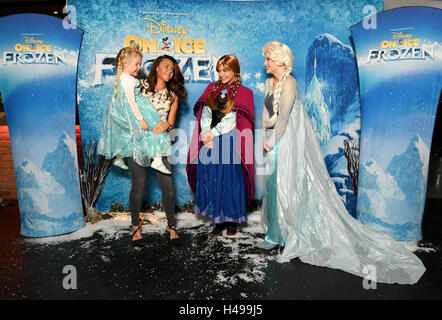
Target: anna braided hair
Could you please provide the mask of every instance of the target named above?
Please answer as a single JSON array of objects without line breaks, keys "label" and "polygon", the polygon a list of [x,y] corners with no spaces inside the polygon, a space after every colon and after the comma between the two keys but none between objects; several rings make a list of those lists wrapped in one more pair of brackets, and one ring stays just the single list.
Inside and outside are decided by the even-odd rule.
[{"label": "anna braided hair", "polygon": [[132,40],[129,47],[125,47],[120,50],[116,58],[116,69],[117,67],[116,75],[116,79],[114,87],[114,95],[116,95],[117,91],[118,82],[120,78],[121,74],[123,70],[123,66],[126,61],[132,57],[136,55],[142,56],[141,52],[139,50],[139,46],[134,42]]},{"label": "anna braided hair", "polygon": [[[221,66],[225,66],[227,70],[233,71],[236,78],[236,82],[235,87],[232,94],[227,102],[225,107],[219,111],[224,114],[228,113],[233,109],[234,105],[234,100],[238,90],[240,86],[240,67],[238,59],[234,55],[230,54],[229,55],[225,55],[218,60],[216,67],[216,71],[218,72]],[[215,99],[214,94],[216,91],[222,84],[221,80],[218,80],[215,84],[211,92],[207,98],[207,105],[213,110],[219,110],[215,103]]]}]

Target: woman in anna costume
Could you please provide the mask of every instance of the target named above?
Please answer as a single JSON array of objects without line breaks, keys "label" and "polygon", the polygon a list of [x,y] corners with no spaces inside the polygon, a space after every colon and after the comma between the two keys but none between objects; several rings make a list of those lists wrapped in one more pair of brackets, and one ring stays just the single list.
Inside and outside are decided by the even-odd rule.
[{"label": "woman in anna costume", "polygon": [[194,106],[194,113],[197,118],[189,150],[186,169],[188,178],[188,182],[195,196],[195,212],[214,219],[215,226],[211,233],[212,236],[220,236],[225,228],[229,236],[237,233],[237,224],[247,221],[247,206],[252,199],[255,191],[254,176],[253,138],[254,114],[253,92],[240,84],[240,67],[238,59],[233,55],[225,55],[219,59],[215,70],[219,73],[219,80],[208,85],[204,92]]}]

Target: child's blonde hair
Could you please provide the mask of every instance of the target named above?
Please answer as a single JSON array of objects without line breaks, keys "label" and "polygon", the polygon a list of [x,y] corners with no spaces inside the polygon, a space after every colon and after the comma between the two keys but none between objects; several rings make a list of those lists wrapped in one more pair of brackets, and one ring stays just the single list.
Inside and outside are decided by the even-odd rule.
[{"label": "child's blonde hair", "polygon": [[119,80],[123,69],[124,62],[125,62],[130,58],[136,55],[139,55],[142,59],[142,55],[139,50],[139,46],[133,42],[131,41],[130,45],[129,47],[125,47],[120,50],[116,58],[116,66],[117,70],[116,75],[116,79],[114,87],[114,95],[116,95],[118,83]]}]

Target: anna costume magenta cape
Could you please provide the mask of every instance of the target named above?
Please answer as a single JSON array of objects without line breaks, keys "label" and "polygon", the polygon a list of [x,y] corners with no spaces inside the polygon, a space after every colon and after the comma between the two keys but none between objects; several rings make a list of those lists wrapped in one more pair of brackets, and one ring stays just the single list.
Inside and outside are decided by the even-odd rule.
[{"label": "anna costume magenta cape", "polygon": [[[254,121],[254,109],[253,92],[244,86],[240,85],[234,100],[235,102],[232,111],[236,111],[236,128],[238,131],[236,135],[236,147],[241,160],[244,171],[244,179],[246,195],[246,205],[250,204],[255,192],[254,152],[253,151],[254,141],[253,137]],[[198,157],[201,148],[200,139],[200,123],[203,106],[207,105],[207,98],[216,83],[210,83],[201,96],[194,105],[194,113],[197,118],[197,122],[194,129],[190,144],[187,160],[186,170],[189,185],[194,195],[196,190],[197,169]],[[216,91],[214,95],[216,97],[227,86],[220,86]],[[230,85],[227,94],[230,95],[233,90],[234,86]]]}]

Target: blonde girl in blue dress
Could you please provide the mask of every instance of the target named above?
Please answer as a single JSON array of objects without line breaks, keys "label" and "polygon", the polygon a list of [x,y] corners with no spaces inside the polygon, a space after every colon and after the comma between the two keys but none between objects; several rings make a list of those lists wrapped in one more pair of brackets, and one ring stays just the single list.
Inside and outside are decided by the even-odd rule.
[{"label": "blonde girl in blue dress", "polygon": [[116,158],[112,164],[128,169],[122,158],[132,158],[134,162],[141,166],[150,166],[154,169],[167,174],[171,174],[162,161],[162,157],[170,155],[171,151],[171,143],[166,133],[155,134],[150,131],[161,121],[159,114],[149,99],[140,93],[141,85],[136,77],[141,67],[141,53],[135,48],[126,47],[121,49],[116,59],[117,65],[117,72],[114,93],[108,106],[107,113],[104,118],[98,146],[98,153],[104,155],[107,159]]}]

